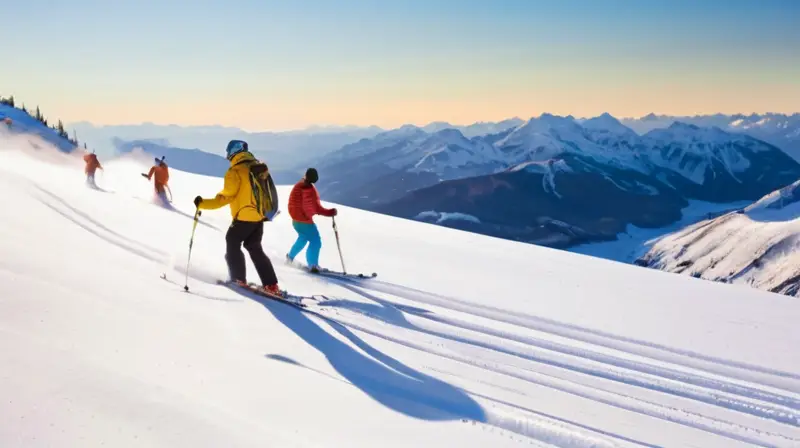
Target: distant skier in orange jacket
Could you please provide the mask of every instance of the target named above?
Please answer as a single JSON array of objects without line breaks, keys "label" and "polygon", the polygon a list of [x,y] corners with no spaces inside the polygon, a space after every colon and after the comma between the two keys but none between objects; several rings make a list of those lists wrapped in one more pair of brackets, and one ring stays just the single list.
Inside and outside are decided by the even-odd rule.
[{"label": "distant skier in orange jacket", "polygon": [[148,174],[141,173],[143,174],[141,175],[149,180],[152,178],[154,182],[154,186],[155,194],[159,197],[166,203],[170,202],[167,198],[165,189],[168,188],[169,174],[168,166],[164,161],[163,155],[161,159],[155,158],[155,165],[150,170]]},{"label": "distant skier in orange jacket", "polygon": [[95,173],[98,168],[102,170],[103,168],[94,152],[84,155],[83,159],[85,163],[85,173],[87,177],[86,182],[92,186],[96,186],[95,177]]}]

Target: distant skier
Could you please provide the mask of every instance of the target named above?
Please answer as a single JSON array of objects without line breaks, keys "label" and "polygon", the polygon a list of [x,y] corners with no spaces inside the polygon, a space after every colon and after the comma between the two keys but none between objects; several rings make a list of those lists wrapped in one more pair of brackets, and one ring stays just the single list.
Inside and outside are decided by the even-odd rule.
[{"label": "distant skier", "polygon": [[[247,250],[259,276],[264,290],[269,293],[281,295],[277,277],[272,263],[262,248],[264,221],[270,221],[275,215],[277,208],[277,192],[268,176],[268,167],[257,159],[249,151],[247,142],[232,139],[226,149],[226,156],[230,162],[230,166],[224,177],[224,188],[212,199],[207,199],[197,196],[194,201],[197,209],[217,209],[229,204],[233,220],[226,234],[226,260],[231,281],[246,285],[246,263],[241,247]],[[265,188],[264,181],[270,184]]]},{"label": "distant skier", "polygon": [[288,208],[293,227],[298,235],[296,240],[286,257],[289,262],[293,262],[294,258],[300,253],[307,244],[306,258],[309,270],[315,273],[319,272],[319,255],[321,248],[321,238],[317,227],[313,220],[313,216],[317,214],[330,217],[336,216],[338,212],[336,208],[329,209],[322,206],[318,192],[314,185],[319,179],[317,170],[313,168],[308,168],[304,176],[291,190],[288,201]]},{"label": "distant skier", "polygon": [[161,159],[155,158],[155,164],[150,170],[148,174],[141,173],[143,174],[141,175],[149,180],[152,178],[154,182],[154,188],[156,196],[160,198],[165,204],[171,202],[167,199],[166,192],[166,188],[168,188],[169,174],[168,166],[164,161],[164,155]]},{"label": "distant skier", "polygon": [[86,182],[93,187],[97,187],[95,180],[95,173],[97,169],[103,170],[103,168],[94,152],[84,155],[83,159],[85,163],[85,173],[87,177]]}]

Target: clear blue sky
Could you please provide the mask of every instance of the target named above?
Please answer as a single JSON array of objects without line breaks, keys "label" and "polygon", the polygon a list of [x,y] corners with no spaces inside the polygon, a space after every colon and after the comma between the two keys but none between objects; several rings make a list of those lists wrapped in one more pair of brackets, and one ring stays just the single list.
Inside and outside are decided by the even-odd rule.
[{"label": "clear blue sky", "polygon": [[649,112],[681,114],[725,112],[795,112],[800,106],[800,0],[483,0],[381,0],[289,0],[172,1],[168,0],[18,0],[3,3],[4,64],[0,72],[0,95],[14,94],[19,98],[69,122],[84,120],[100,123],[130,123],[227,124],[252,129],[296,128],[315,123],[395,125],[445,120],[457,123],[535,116],[543,112],[589,116],[607,111],[618,116],[639,116]]}]

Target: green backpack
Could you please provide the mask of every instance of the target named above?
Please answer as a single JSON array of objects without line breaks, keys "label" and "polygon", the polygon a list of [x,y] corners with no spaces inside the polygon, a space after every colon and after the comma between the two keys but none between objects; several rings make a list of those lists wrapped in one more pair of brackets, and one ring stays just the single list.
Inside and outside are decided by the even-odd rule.
[{"label": "green backpack", "polygon": [[277,190],[267,166],[265,163],[258,161],[249,162],[249,178],[255,201],[255,207],[264,218],[263,221],[272,221],[278,213],[279,200]]}]

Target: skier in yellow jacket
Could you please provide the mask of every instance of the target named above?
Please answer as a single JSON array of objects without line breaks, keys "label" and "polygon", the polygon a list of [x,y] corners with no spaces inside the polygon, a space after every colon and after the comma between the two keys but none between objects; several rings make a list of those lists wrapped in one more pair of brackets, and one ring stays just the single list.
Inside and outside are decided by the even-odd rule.
[{"label": "skier in yellow jacket", "polygon": [[218,209],[229,204],[232,222],[226,234],[226,260],[231,280],[240,284],[246,285],[246,265],[244,255],[241,249],[242,245],[248,252],[266,292],[273,294],[281,294],[273,264],[262,248],[263,222],[273,219],[268,209],[273,203],[264,204],[264,201],[277,201],[277,197],[269,198],[268,192],[263,192],[258,184],[254,184],[251,175],[253,167],[260,167],[265,176],[268,171],[266,165],[258,161],[249,150],[246,142],[232,139],[227,146],[226,153],[230,166],[225,175],[223,189],[212,199],[203,199],[200,195],[195,198],[194,203],[200,209]]}]

